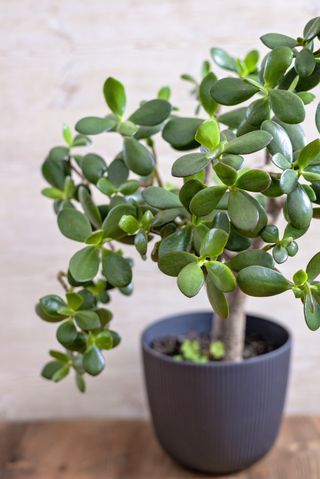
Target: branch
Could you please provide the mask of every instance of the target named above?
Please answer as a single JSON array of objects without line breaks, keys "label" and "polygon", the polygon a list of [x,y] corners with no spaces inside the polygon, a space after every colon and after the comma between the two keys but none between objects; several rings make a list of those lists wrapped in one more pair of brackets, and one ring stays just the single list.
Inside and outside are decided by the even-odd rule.
[{"label": "branch", "polygon": [[63,288],[66,292],[69,292],[69,287],[65,281],[64,278],[68,277],[67,276],[63,271],[59,271],[57,274],[57,279]]}]

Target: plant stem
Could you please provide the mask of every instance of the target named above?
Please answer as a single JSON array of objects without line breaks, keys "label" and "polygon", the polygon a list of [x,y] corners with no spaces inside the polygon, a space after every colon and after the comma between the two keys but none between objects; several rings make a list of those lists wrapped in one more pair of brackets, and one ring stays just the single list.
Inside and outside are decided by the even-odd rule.
[{"label": "plant stem", "polygon": [[65,291],[68,292],[69,290],[69,288],[64,278],[67,277],[66,273],[62,272],[64,271],[59,271],[57,274],[57,279]]},{"label": "plant stem", "polygon": [[158,162],[157,153],[154,144],[154,142],[151,147],[152,153],[154,159],[154,163],[155,165],[153,175],[156,180],[157,180],[158,186],[163,187],[163,182],[160,176],[157,166]]}]

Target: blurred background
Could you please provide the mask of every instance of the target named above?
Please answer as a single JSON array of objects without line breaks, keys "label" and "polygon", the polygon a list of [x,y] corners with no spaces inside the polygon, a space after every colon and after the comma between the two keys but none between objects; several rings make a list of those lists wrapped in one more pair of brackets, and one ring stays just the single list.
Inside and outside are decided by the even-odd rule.
[{"label": "blurred background", "polygon": [[[63,0],[23,0],[0,1],[0,8],[1,176],[0,292],[1,302],[0,382],[0,417],[14,419],[30,418],[95,416],[144,417],[147,413],[141,370],[139,335],[149,322],[175,312],[209,309],[204,293],[189,301],[178,291],[174,280],[159,273],[155,264],[149,261],[145,263],[135,257],[135,294],[130,298],[113,294],[114,327],[122,336],[122,346],[107,354],[106,370],[98,379],[88,380],[88,392],[84,395],[77,393],[72,376],[58,385],[42,380],[39,375],[49,348],[56,347],[55,326],[41,321],[34,313],[34,304],[39,297],[49,293],[63,293],[55,278],[57,270],[66,268],[70,256],[79,246],[62,236],[58,230],[50,201],[40,195],[41,188],[45,186],[40,174],[40,166],[49,148],[62,142],[61,130],[64,122],[72,126],[82,116],[107,114],[102,94],[102,86],[106,76],[113,75],[126,85],[129,111],[134,109],[140,100],[153,98],[161,86],[170,85],[173,91],[172,102],[180,106],[182,114],[193,114],[194,104],[189,95],[189,86],[179,79],[179,75],[186,72],[199,76],[202,60],[210,58],[209,51],[212,46],[221,46],[232,54],[241,56],[254,47],[266,51],[258,39],[264,33],[279,32],[294,36],[299,35],[308,19],[320,14],[319,0],[244,0],[240,2],[236,0],[163,0],[156,2],[145,0]],[[294,354],[287,413],[320,414],[320,332],[312,333],[305,326],[300,302],[287,293],[277,297],[249,301],[247,310],[275,318],[289,327],[294,336]],[[313,253],[320,250],[320,223],[316,223],[300,242],[301,252],[282,267],[282,271],[289,275],[307,263]],[[118,139],[106,135],[94,143],[92,150],[102,154],[108,162],[119,149]],[[171,150],[158,139],[161,175],[169,181],[170,166],[180,153]],[[307,133],[309,141],[317,137],[313,121],[316,102],[308,107]]]}]

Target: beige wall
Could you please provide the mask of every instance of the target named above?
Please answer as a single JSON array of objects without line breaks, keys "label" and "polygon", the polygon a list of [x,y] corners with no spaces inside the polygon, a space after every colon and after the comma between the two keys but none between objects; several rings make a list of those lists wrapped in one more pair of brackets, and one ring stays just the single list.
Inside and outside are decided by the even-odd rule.
[{"label": "beige wall", "polygon": [[[138,338],[143,327],[150,321],[173,312],[208,308],[204,294],[190,301],[178,293],[173,280],[157,273],[155,265],[136,260],[135,279],[136,293],[130,300],[115,294],[113,304],[116,325],[123,337],[123,346],[107,356],[107,368],[99,379],[89,381],[88,393],[84,397],[77,393],[71,378],[57,386],[39,379],[39,369],[47,358],[47,349],[55,345],[54,327],[39,320],[33,312],[33,304],[37,298],[49,292],[61,292],[54,273],[65,266],[70,255],[78,247],[58,233],[49,201],[40,196],[39,191],[44,184],[40,176],[39,167],[49,147],[60,142],[60,132],[63,121],[72,124],[83,115],[106,113],[100,89],[104,79],[112,73],[127,85],[130,106],[134,107],[139,99],[152,97],[161,85],[170,84],[174,90],[173,102],[182,105],[183,112],[192,112],[186,86],[179,81],[179,74],[186,71],[196,73],[210,47],[222,45],[231,52],[241,54],[259,44],[258,37],[265,32],[280,31],[290,34],[299,33],[309,17],[320,13],[319,0],[268,1],[250,0],[166,0],[157,2],[144,0],[41,0],[0,0],[1,182],[1,231],[0,235],[1,275],[0,417],[12,418],[84,416],[146,416],[146,406],[142,384]],[[250,300],[248,309],[280,318],[293,332],[295,343],[291,388],[288,400],[288,413],[320,413],[320,333],[310,333],[305,326],[300,305],[289,293],[272,299]],[[305,264],[312,253],[319,249],[319,225],[315,224],[299,244],[303,247],[300,255],[286,264],[282,270],[289,274]],[[168,177],[169,166],[177,155],[161,145],[161,171]],[[99,149],[109,160],[120,145],[112,139],[111,144],[99,139]],[[307,127],[310,140],[316,135],[311,122]],[[312,117],[315,106],[309,108]]]}]

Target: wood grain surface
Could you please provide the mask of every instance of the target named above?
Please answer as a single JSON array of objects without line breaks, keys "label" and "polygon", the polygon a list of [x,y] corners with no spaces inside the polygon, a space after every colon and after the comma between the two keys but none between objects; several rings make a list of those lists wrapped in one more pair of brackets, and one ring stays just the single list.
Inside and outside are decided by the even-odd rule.
[{"label": "wood grain surface", "polygon": [[[159,447],[149,423],[141,420],[112,420],[90,421],[31,422],[12,423],[6,422],[0,424],[0,479],[175,479],[205,479],[213,476],[194,473],[184,469],[172,461]],[[284,420],[279,437],[272,451],[259,462],[246,471],[224,477],[231,479],[320,479],[320,418],[302,417],[292,417]]]}]

